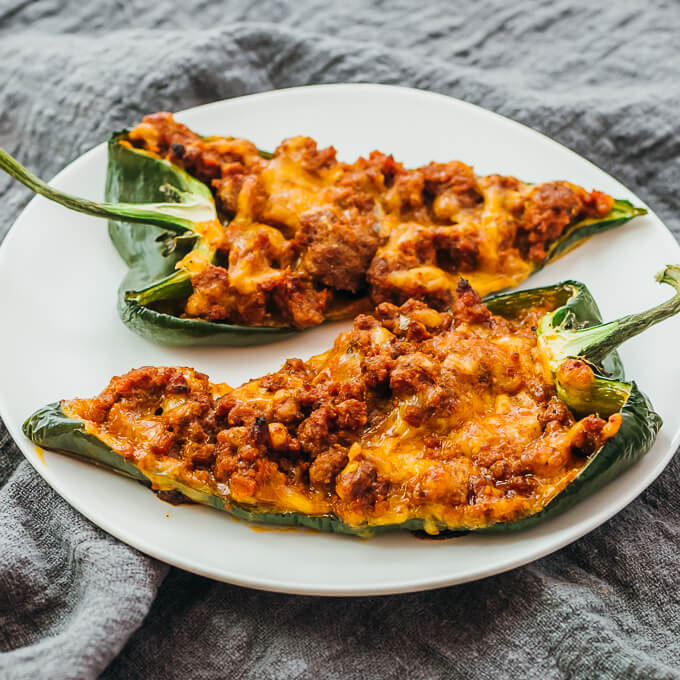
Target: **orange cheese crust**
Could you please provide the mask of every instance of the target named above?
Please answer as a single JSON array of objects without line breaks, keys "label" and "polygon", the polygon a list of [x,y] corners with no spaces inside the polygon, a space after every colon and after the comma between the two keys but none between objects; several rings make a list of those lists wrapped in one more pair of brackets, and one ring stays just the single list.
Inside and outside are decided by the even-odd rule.
[{"label": "orange cheese crust", "polygon": [[355,312],[354,298],[370,298],[373,304],[389,301],[399,305],[412,297],[442,311],[452,304],[459,275],[464,275],[481,295],[519,284],[545,259],[548,247],[572,224],[582,219],[603,217],[612,209],[613,197],[562,181],[528,185],[511,176],[478,176],[463,162],[433,163],[410,170],[377,150],[351,164],[338,161],[334,147],[321,149],[307,136],[283,140],[271,158],[264,158],[250,141],[236,138],[202,138],[165,112],[145,117],[129,134],[127,143],[177,164],[212,187],[221,217],[226,223],[221,235],[211,228],[208,240],[218,251],[217,262],[198,261],[192,253],[180,266],[189,265],[194,291],[182,312],[184,316],[251,325],[287,324],[302,328],[319,324],[326,318]]},{"label": "orange cheese crust", "polygon": [[[65,414],[83,420],[87,429],[145,472],[160,490],[168,487],[168,475],[190,488],[221,495],[225,499],[272,512],[293,511],[317,516],[332,513],[354,527],[398,524],[412,518],[423,518],[427,530],[436,534],[438,525],[472,528],[516,520],[539,511],[577,476],[590,456],[620,428],[620,413],[605,421],[593,414],[577,421],[557,396],[537,353],[535,327],[550,304],[528,310],[522,317],[510,320],[492,315],[473,290],[462,280],[452,312],[442,313],[414,300],[399,307],[383,302],[372,315],[357,316],[352,329],[340,335],[331,350],[308,360],[290,359],[279,371],[232,389],[188,368],[141,368],[114,379],[98,397],[61,402]],[[587,367],[573,363],[567,368],[578,380],[587,379]]]}]

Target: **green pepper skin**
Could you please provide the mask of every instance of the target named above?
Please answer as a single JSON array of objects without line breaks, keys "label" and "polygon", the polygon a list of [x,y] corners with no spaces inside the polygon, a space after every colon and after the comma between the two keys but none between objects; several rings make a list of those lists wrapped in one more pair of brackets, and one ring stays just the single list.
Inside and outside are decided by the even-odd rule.
[{"label": "green pepper skin", "polygon": [[[23,425],[23,433],[38,446],[68,454],[72,457],[107,468],[150,486],[151,480],[145,476],[143,472],[95,436],[86,432],[81,421],[70,418],[63,413],[59,402],[54,402],[38,410],[27,419]],[[371,534],[392,529],[407,529],[418,530],[423,528],[423,522],[419,520],[410,520],[402,525],[392,525],[384,527],[358,528],[352,527],[332,516],[322,516],[316,517],[293,513],[257,512],[230,502],[218,496],[188,489],[181,484],[175,483],[177,491],[188,491],[194,500],[222,511],[226,511],[240,519],[254,522],[286,526],[300,526],[326,532],[360,535]]]},{"label": "green pepper skin", "polygon": [[67,453],[71,456],[104,467],[111,469],[124,475],[140,481],[147,480],[138,468],[114,451],[95,436],[86,432],[81,421],[67,417],[63,412],[59,402],[54,402],[38,410],[27,419],[23,425],[23,431],[26,436],[39,446]]},{"label": "green pepper skin", "polygon": [[[574,327],[583,328],[602,323],[602,318],[598,305],[587,287],[579,281],[568,280],[564,282],[550,286],[492,295],[485,297],[484,302],[492,313],[508,318],[512,318],[526,308],[538,304],[547,299],[553,300],[557,309],[554,320],[558,322],[569,315],[573,315]],[[625,380],[625,373],[618,352],[611,352],[601,363],[599,367],[600,371],[604,376],[617,380]]]},{"label": "green pepper skin", "polygon": [[[289,327],[248,327],[183,318],[151,309],[138,301],[134,292],[149,288],[175,271],[175,266],[187,250],[180,250],[168,255],[162,255],[163,246],[156,240],[163,232],[162,228],[110,220],[109,234],[118,252],[131,269],[120,286],[118,297],[118,311],[124,323],[134,331],[149,340],[164,345],[208,345],[243,346],[276,341],[301,331]],[[213,200],[207,187],[181,169],[164,160],[155,158],[139,150],[122,145],[127,133],[123,130],[110,138],[105,199],[112,203],[145,203],[159,201],[164,197],[158,188],[167,183],[175,185],[182,190],[196,193],[198,184]],[[586,220],[572,226],[551,248],[545,261],[536,267],[537,271],[582,241],[646,213],[644,209],[634,207],[629,201],[617,200],[609,216],[598,220]],[[188,279],[183,288],[179,286],[173,289],[173,296],[186,299],[191,292],[191,285]]]},{"label": "green pepper skin", "polygon": [[[128,293],[142,290],[174,273],[178,262],[188,250],[179,248],[169,255],[163,255],[163,244],[156,239],[164,233],[164,229],[150,225],[135,225],[129,222],[109,220],[109,235],[117,251],[130,268],[118,290],[118,309],[120,317],[129,328],[150,341],[167,345],[211,345],[244,346],[280,340],[297,332],[294,328],[250,327],[182,318],[158,311],[140,304]],[[166,199],[159,187],[170,184],[183,191],[203,194],[213,202],[209,188],[178,167],[166,161],[120,144],[126,132],[114,134],[109,141],[105,200],[111,202],[149,203]],[[190,280],[186,280],[184,286],[175,287],[174,296],[186,299],[192,291]]]},{"label": "green pepper skin", "polygon": [[619,431],[598,450],[575,479],[539,513],[512,523],[493,526],[485,530],[491,533],[513,531],[528,528],[564,512],[582,499],[603,487],[639,460],[652,447],[663,420],[654,410],[647,396],[639,390],[634,381],[629,397],[621,410],[622,422]]},{"label": "green pepper skin", "polygon": [[626,222],[633,218],[647,213],[646,209],[636,207],[628,201],[623,199],[616,199],[612,209],[605,218],[584,220],[571,226],[561,237],[550,246],[545,261],[533,271],[538,271],[546,265],[560,257],[587,239],[591,237],[609,230]]},{"label": "green pepper skin", "polygon": [[[478,532],[506,532],[526,528],[554,517],[603,486],[637,461],[651,448],[662,422],[645,395],[632,383],[629,397],[621,409],[622,421],[619,431],[594,454],[578,476],[562,492],[537,514],[517,521],[474,530]],[[23,431],[38,446],[57,450],[112,469],[148,484],[149,480],[142,472],[96,437],[84,431],[83,422],[64,416],[59,403],[53,403],[37,411],[24,422]],[[195,501],[208,505],[248,521],[268,524],[306,527],[321,531],[364,536],[396,530],[424,530],[424,520],[412,519],[402,524],[379,526],[351,526],[333,516],[309,516],[297,513],[268,512],[264,509],[240,506],[218,496],[192,490],[173,482],[177,491],[187,491]],[[592,295],[582,283],[570,281],[553,286],[494,296],[486,303],[494,313],[509,317],[547,297],[561,306],[557,318],[561,319],[570,313],[574,327],[587,327],[601,322],[600,314]],[[612,353],[603,363],[601,371],[614,380],[623,380],[623,370],[618,354]],[[465,531],[469,528],[442,525],[438,528],[443,531]]]},{"label": "green pepper skin", "polygon": [[[297,329],[280,325],[244,326],[180,318],[181,306],[192,293],[191,277],[187,269],[175,267],[190,248],[197,250],[214,263],[216,252],[200,235],[197,224],[218,218],[210,188],[169,161],[157,158],[129,144],[127,131],[115,133],[109,141],[105,194],[107,202],[99,203],[62,192],[46,184],[0,148],[0,168],[35,192],[70,209],[92,216],[109,218],[109,233],[113,244],[130,269],[119,288],[117,309],[124,323],[146,339],[165,345],[214,345],[243,346],[275,341],[297,333]],[[606,218],[584,220],[573,225],[552,245],[545,259],[535,267],[536,271],[592,235],[607,230],[646,212],[624,200],[617,200]],[[271,158],[271,154],[260,150],[262,157]],[[360,303],[369,299],[365,297],[354,300]]]}]

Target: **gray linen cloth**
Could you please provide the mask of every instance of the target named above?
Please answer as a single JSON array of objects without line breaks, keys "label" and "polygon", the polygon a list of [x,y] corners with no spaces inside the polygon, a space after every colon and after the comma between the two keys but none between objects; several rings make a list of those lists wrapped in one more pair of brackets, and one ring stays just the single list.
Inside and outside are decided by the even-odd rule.
[{"label": "gray linen cloth", "polygon": [[[680,499],[680,459],[676,459],[644,494],[605,525],[562,551],[526,567],[475,583],[420,594],[356,599],[327,599],[268,594],[222,584],[167,567],[108,536],[79,515],[38,477],[0,426],[0,678],[294,678],[501,678],[680,678]],[[146,112],[180,109],[223,98],[289,86],[323,82],[368,81],[408,85],[452,95],[512,117],[554,137],[616,176],[651,205],[678,236],[680,200],[680,6],[672,0],[505,2],[501,0],[371,3],[353,0],[335,4],[320,0],[268,0],[260,2],[185,0],[181,3],[62,0],[0,0],[0,144],[46,178],[118,129],[135,122]],[[5,235],[31,194],[0,175],[0,238]],[[1,332],[12,333],[11,320],[1,320]]]}]

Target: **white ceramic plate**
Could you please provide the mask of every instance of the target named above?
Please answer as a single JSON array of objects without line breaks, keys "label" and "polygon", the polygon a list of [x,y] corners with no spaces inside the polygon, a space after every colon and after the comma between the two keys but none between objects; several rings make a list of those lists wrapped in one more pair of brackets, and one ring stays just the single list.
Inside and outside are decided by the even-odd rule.
[{"label": "white ceramic plate", "polygon": [[[0,414],[28,460],[62,497],[103,529],[145,553],[188,570],[220,580],[273,591],[329,595],[383,594],[420,590],[472,580],[513,568],[555,551],[597,527],[635,498],[666,467],[680,440],[680,410],[677,405],[680,364],[677,348],[680,318],[665,322],[626,344],[621,352],[627,371],[650,396],[665,422],[654,447],[643,460],[608,486],[557,519],[532,530],[508,536],[466,536],[444,541],[424,541],[404,532],[368,540],[296,530],[265,531],[203,506],[169,506],[137,483],[48,451],[43,461],[21,431],[21,423],[34,409],[59,398],[96,395],[114,375],[144,364],[189,365],[231,385],[278,368],[284,359],[294,356],[305,358],[326,348],[348,323],[329,324],[276,344],[249,348],[166,348],[144,341],[125,327],[116,316],[116,289],[126,269],[108,239],[105,221],[74,214],[39,197],[32,200],[0,247],[0,317],[10,330],[0,335]],[[201,133],[244,136],[271,150],[286,136],[305,134],[336,147],[340,158],[350,160],[375,148],[391,152],[408,166],[459,158],[474,165],[477,172],[512,174],[529,181],[564,179],[642,204],[641,200],[603,171],[553,141],[517,123],[458,100],[416,90],[374,85],[332,85],[289,89],[219,102],[184,112],[177,117]],[[575,278],[588,284],[607,319],[651,306],[670,294],[652,279],[663,264],[680,262],[680,247],[658,218],[651,214],[594,239],[529,280],[525,288]],[[95,199],[102,198],[107,153],[103,143],[74,162],[55,177],[55,187]]]}]

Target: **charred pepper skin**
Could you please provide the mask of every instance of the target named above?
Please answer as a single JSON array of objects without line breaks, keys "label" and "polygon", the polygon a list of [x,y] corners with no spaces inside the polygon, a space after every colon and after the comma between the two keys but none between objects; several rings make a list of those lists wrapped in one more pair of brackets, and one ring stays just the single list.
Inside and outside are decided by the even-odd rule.
[{"label": "charred pepper skin", "polygon": [[[475,529],[474,532],[508,532],[527,528],[555,517],[604,486],[639,460],[651,447],[662,424],[662,420],[635,382],[624,383],[624,371],[617,352],[613,351],[596,366],[598,384],[610,383],[625,387],[627,396],[624,404],[612,409],[622,415],[619,431],[594,453],[576,478],[557,496],[538,512],[511,523],[502,523]],[[53,403],[34,413],[24,424],[24,433],[38,446],[58,450],[106,467],[148,484],[150,480],[137,468],[93,435],[85,432],[82,422],[65,416],[59,403]],[[494,314],[510,317],[549,298],[557,309],[548,315],[555,324],[572,331],[591,328],[602,323],[596,302],[584,284],[568,281],[557,285],[495,296],[487,300],[487,305]],[[364,536],[396,530],[425,530],[425,519],[411,519],[403,523],[383,526],[351,526],[331,515],[313,516],[290,512],[281,513],[266,507],[247,507],[233,503],[227,498],[194,490],[177,483],[173,487],[195,501],[221,510],[248,521],[268,524],[307,527],[321,531]],[[670,303],[666,303],[666,317],[680,310],[680,293]],[[438,524],[439,531],[467,531],[469,527]],[[675,268],[676,285],[680,287],[680,268]],[[661,320],[648,315],[647,326]],[[618,344],[627,338],[620,336]]]}]

